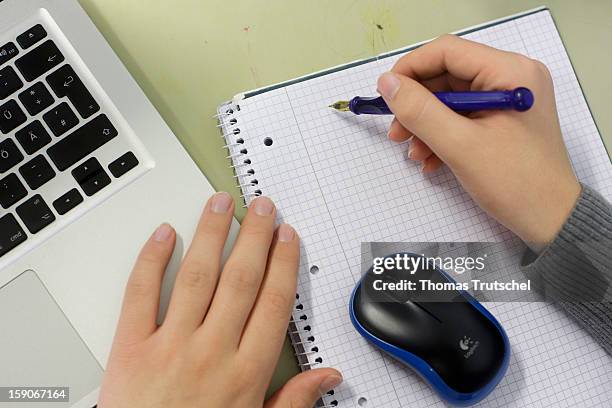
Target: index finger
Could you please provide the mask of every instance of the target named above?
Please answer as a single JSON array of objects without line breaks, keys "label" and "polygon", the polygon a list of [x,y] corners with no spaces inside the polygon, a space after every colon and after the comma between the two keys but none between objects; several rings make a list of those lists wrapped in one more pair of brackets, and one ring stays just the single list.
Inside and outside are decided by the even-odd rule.
[{"label": "index finger", "polygon": [[471,82],[478,80],[483,84],[499,78],[511,80],[520,72],[519,67],[522,60],[527,58],[511,52],[504,51],[452,35],[446,34],[418,48],[399,59],[393,67],[392,72],[408,76],[416,80],[423,80],[432,78],[447,72],[456,78]]},{"label": "index finger", "polygon": [[170,225],[165,223],[160,226],[144,245],[136,261],[135,265],[127,283],[121,312],[114,341],[122,343],[133,343],[143,340],[152,334],[157,328],[156,320],[158,314],[160,293],[163,276],[173,251],[176,239],[176,233]]}]

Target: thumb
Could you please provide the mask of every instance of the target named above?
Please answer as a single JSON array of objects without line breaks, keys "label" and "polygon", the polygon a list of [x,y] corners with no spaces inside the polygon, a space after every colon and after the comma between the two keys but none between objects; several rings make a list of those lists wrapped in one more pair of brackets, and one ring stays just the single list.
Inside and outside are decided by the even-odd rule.
[{"label": "thumb", "polygon": [[390,72],[381,75],[378,80],[378,91],[398,120],[405,128],[417,136],[424,142],[441,158],[446,161],[447,156],[458,149],[456,145],[462,138],[470,134],[473,127],[471,120],[454,112],[436,98],[434,94],[418,82],[408,77]]},{"label": "thumb", "polygon": [[266,402],[263,408],[312,408],[320,397],[334,388],[342,382],[342,376],[338,371],[330,368],[321,368],[319,369],[309,370],[293,377]]}]

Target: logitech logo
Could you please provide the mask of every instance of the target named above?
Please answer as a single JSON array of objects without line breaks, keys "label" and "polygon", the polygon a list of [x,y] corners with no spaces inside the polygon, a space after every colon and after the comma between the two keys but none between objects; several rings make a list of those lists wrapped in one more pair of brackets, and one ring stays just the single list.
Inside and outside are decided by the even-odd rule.
[{"label": "logitech logo", "polygon": [[470,337],[464,336],[459,342],[459,346],[461,350],[466,351],[468,350],[472,341]]},{"label": "logitech logo", "polygon": [[466,359],[470,358],[474,353],[476,349],[479,345],[479,341],[478,340],[474,340],[467,336],[463,336],[463,338],[459,340],[459,348],[466,353],[463,354]]}]

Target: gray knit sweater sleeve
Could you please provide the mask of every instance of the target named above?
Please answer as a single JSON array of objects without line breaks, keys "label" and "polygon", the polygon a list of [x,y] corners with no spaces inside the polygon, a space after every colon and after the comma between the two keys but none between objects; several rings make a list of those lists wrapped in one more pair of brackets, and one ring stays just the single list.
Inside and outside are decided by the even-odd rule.
[{"label": "gray knit sweater sleeve", "polygon": [[538,255],[528,251],[523,260],[525,271],[534,284],[549,300],[556,301],[567,313],[574,317],[612,356],[612,205],[598,193],[584,184],[582,192],[572,212],[554,241]]}]

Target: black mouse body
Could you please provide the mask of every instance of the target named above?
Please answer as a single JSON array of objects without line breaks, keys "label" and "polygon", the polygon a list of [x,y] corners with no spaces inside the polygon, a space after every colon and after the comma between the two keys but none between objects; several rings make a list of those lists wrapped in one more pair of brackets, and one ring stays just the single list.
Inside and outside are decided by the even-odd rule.
[{"label": "black mouse body", "polygon": [[[353,291],[350,302],[349,311],[353,325],[364,338],[396,359],[414,369],[444,400],[453,405],[466,406],[474,404],[486,397],[502,379],[507,369],[511,352],[507,335],[497,320],[481,304],[465,291],[455,290],[436,291],[433,300],[431,291],[380,291],[381,282],[419,281],[425,279],[435,282],[455,282],[447,273],[437,268],[428,266],[411,274],[404,271],[387,271],[383,274],[375,274],[372,268],[364,275]],[[408,254],[417,258],[421,255]]]}]

